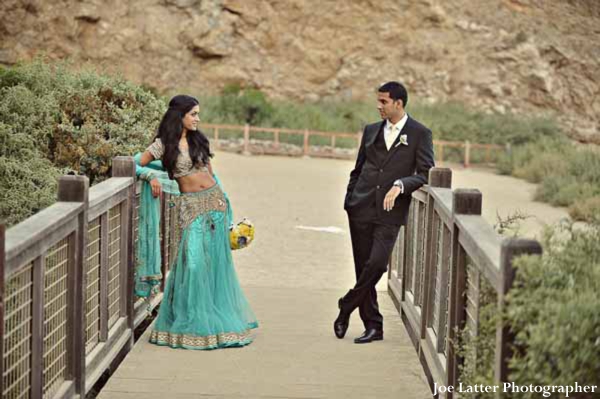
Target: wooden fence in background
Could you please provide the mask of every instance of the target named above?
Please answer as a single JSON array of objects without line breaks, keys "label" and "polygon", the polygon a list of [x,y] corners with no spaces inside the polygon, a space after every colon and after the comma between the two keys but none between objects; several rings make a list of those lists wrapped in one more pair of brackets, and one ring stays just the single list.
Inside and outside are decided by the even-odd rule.
[{"label": "wooden fence in background", "polygon": [[[282,135],[298,136],[297,142],[301,142],[301,150],[294,155],[305,156],[342,158],[353,159],[357,153],[336,153],[332,150],[339,146],[340,140],[351,140],[355,149],[359,148],[362,132],[353,133],[341,132],[331,132],[278,128],[268,128],[245,125],[212,124],[202,123],[199,127],[206,131],[208,135],[212,136],[214,148],[219,149],[224,132],[233,132],[241,135],[242,141],[241,153],[248,154],[253,153],[252,139],[263,141],[268,141],[271,145],[260,149],[260,154],[287,154],[281,144],[286,142],[281,140]],[[493,153],[509,151],[511,147],[491,144],[484,144],[472,143],[468,140],[463,142],[455,142],[439,140],[434,140],[436,162],[440,163],[447,159],[447,149],[459,149],[462,153],[463,167],[469,167],[472,163],[472,151],[482,151],[484,155],[479,157],[486,164],[493,164]],[[311,138],[322,138],[321,143],[327,144],[311,145]],[[270,136],[270,140],[256,137],[266,135]],[[330,151],[322,151],[326,148]]]}]

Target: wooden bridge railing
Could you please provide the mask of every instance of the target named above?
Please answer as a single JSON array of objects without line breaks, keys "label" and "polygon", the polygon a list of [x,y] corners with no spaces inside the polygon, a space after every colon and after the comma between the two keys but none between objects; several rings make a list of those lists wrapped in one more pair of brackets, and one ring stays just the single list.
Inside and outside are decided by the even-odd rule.
[{"label": "wooden bridge railing", "polygon": [[[150,302],[134,296],[134,269],[139,185],[135,181],[135,166],[131,157],[118,157],[113,160],[113,177],[89,189],[87,177],[65,176],[59,179],[58,202],[7,230],[0,224],[0,357],[0,398],[69,398],[75,395],[85,396],[114,360],[132,347],[134,329],[161,300],[161,293]],[[175,210],[162,205],[164,223],[161,230],[163,251],[163,276],[168,272],[167,267],[172,234],[169,228]]]},{"label": "wooden bridge railing", "polygon": [[[459,331],[474,336],[478,335],[480,299],[480,285],[486,283],[492,286],[497,298],[498,310],[502,309],[504,297],[512,285],[514,274],[512,263],[514,257],[524,253],[541,254],[541,246],[537,241],[525,239],[502,239],[481,216],[482,196],[478,190],[460,189],[451,191],[451,169],[435,168],[430,171],[429,185],[413,193],[408,222],[401,230],[392,255],[388,283],[388,290],[401,315],[432,384],[458,386],[459,377],[459,366],[463,360],[456,351]],[[507,363],[509,355],[510,330],[500,322],[497,327],[494,371],[497,382],[507,381]],[[452,398],[451,392],[445,397]]]},{"label": "wooden bridge railing", "polygon": [[[334,156],[334,154],[312,151],[310,143],[311,137],[318,137],[327,138],[329,143],[329,147],[335,148],[340,139],[349,139],[354,141],[355,149],[359,147],[362,135],[360,131],[356,133],[313,131],[306,129],[269,128],[246,125],[214,124],[201,123],[200,128],[207,130],[212,131],[213,144],[215,148],[219,148],[219,139],[223,137],[221,133],[225,131],[242,132],[243,138],[243,153],[247,154],[251,153],[250,139],[253,133],[265,133],[272,134],[272,149],[262,149],[263,153],[277,154],[281,152],[280,147],[281,142],[280,137],[282,134],[302,137],[302,151],[299,155],[308,156]],[[510,147],[491,144],[486,144],[472,143],[468,140],[463,142],[455,142],[439,140],[434,140],[436,159],[437,162],[444,162],[445,148],[456,148],[462,151],[463,165],[468,168],[471,164],[472,158],[472,150],[478,150],[485,151],[483,158],[484,163],[492,163],[492,155],[500,151],[507,151]],[[349,154],[347,158],[354,158],[356,154]]]}]

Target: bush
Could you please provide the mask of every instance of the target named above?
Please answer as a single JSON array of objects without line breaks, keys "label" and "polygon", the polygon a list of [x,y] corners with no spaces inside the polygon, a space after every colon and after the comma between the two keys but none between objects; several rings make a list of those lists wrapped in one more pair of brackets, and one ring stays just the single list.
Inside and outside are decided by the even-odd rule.
[{"label": "bush", "polygon": [[[547,229],[543,240],[544,254],[540,256],[523,255],[515,259],[516,276],[513,286],[507,295],[505,311],[501,318],[509,325],[515,337],[512,348],[512,357],[509,361],[509,380],[517,385],[573,385],[576,380],[581,385],[597,385],[600,372],[600,300],[599,294],[600,286],[600,220],[595,220],[583,228],[576,229],[572,223],[566,222]],[[480,289],[479,328],[477,337],[473,337],[465,330],[459,331],[457,353],[465,359],[460,369],[460,381],[465,385],[494,385],[494,364],[496,328],[499,317],[495,291],[486,279],[481,278]],[[538,398],[538,393],[519,393],[518,398]],[[584,394],[571,396],[577,398],[592,398]],[[469,394],[465,397],[485,397],[485,395]],[[499,397],[512,397],[509,393]]]},{"label": "bush", "polygon": [[225,87],[220,96],[213,96],[201,97],[201,104],[203,120],[209,123],[236,124],[241,125],[246,123],[256,126],[343,132],[357,132],[367,123],[377,120],[377,113],[375,109],[359,102],[336,102],[326,101],[314,103],[302,103],[280,100],[276,101],[268,99],[263,93],[255,89],[244,89],[235,85]]},{"label": "bush", "polygon": [[[482,277],[480,281],[479,294],[479,321],[477,335],[473,336],[466,328],[458,332],[458,337],[457,354],[463,358],[464,362],[459,368],[459,380],[466,386],[472,386],[476,385],[491,386],[495,385],[494,375],[496,326],[498,321],[498,311],[497,296],[496,292],[487,279]],[[476,393],[462,393],[460,397],[471,398],[477,398],[482,396]]]},{"label": "bush", "polygon": [[[544,242],[544,253],[543,257],[525,256],[516,259],[517,273],[515,283],[508,296],[507,316],[508,321],[516,335],[514,355],[510,362],[510,380],[522,385],[571,385],[576,381],[581,385],[597,385],[600,372],[600,311],[600,298],[598,294],[600,286],[600,224],[593,223],[584,229],[575,229],[572,224],[565,224],[547,232]],[[533,395],[522,397],[537,397]]]},{"label": "bush", "polygon": [[539,184],[534,198],[558,206],[569,206],[571,216],[577,220],[590,220],[600,215],[600,208],[596,205],[600,196],[600,153],[585,147],[578,148],[566,139],[562,138],[544,139],[515,148],[509,156],[504,157],[497,166],[500,173],[509,174]]},{"label": "bush", "polygon": [[112,158],[118,155],[131,155],[148,145],[165,108],[165,102],[148,91],[118,78],[101,75],[93,71],[71,72],[68,64],[60,63],[49,64],[39,59],[31,63],[0,69],[0,183],[2,189],[0,205],[0,217],[9,225],[16,223],[54,202],[55,198],[57,177],[64,173],[83,174],[90,178],[90,185],[99,182],[109,176]]},{"label": "bush", "polygon": [[408,112],[431,129],[434,133],[434,138],[451,141],[462,141],[469,140],[476,143],[490,143],[503,145],[507,143],[514,145],[520,145],[544,138],[557,137],[561,135],[561,129],[552,117],[525,117],[509,113],[505,114],[487,113],[468,108],[463,104],[451,102],[426,105],[422,104],[408,105]]},{"label": "bush", "polygon": [[569,207],[569,214],[575,221],[579,221],[600,220],[600,196],[594,196],[596,197],[591,197],[584,200],[578,201]]},{"label": "bush", "polygon": [[271,118],[273,112],[273,108],[263,93],[258,90],[250,88],[246,89],[242,89],[240,85],[230,85],[225,88],[220,96],[209,99],[205,108],[204,113],[210,115],[210,121],[213,123],[226,123],[260,125]]},{"label": "bush", "polygon": [[[375,122],[380,119],[375,102],[326,100],[302,103],[269,99],[257,89],[243,89],[236,84],[225,88],[220,96],[211,96],[202,98],[202,107],[203,119],[208,123],[248,124],[266,127],[276,127],[353,133],[361,131],[366,124]],[[459,103],[420,104],[411,102],[407,109],[408,113],[433,131],[435,140],[462,141],[469,140],[475,143],[487,143],[520,145],[543,138],[559,137],[561,131],[554,119],[537,117],[523,117],[510,114],[490,114],[470,109]],[[449,159],[462,160],[463,149],[450,149],[446,150]],[[472,158],[475,162],[480,156],[474,149]],[[349,146],[356,145],[350,142]]]}]

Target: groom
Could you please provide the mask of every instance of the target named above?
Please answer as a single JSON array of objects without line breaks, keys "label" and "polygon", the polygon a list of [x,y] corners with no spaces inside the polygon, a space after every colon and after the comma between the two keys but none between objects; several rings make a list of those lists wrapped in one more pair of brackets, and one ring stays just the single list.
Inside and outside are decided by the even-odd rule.
[{"label": "groom", "polygon": [[343,338],[347,330],[351,314],[357,307],[366,330],[361,336],[355,339],[354,343],[366,343],[383,339],[383,318],[379,311],[375,286],[387,269],[388,262],[400,228],[406,224],[411,197],[411,193],[427,183],[429,169],[435,166],[431,131],[407,115],[405,110],[408,100],[407,90],[399,82],[387,82],[378,89],[377,108],[383,120],[365,127],[354,170],[350,174],[344,206],[348,214],[357,282],[353,288],[338,301],[339,314],[334,323],[334,332],[339,339]]}]

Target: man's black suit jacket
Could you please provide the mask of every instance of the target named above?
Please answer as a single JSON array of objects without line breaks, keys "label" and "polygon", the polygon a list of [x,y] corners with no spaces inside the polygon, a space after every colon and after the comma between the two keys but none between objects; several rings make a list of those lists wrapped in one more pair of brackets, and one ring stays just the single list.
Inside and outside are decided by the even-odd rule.
[{"label": "man's black suit jacket", "polygon": [[[428,172],[434,165],[434,155],[431,131],[409,116],[407,122],[392,145],[388,152],[384,146],[378,149],[375,143],[378,136],[383,135],[385,120],[365,126],[354,170],[351,172],[344,205],[351,219],[377,222],[386,224],[405,225],[407,220],[409,207],[412,193],[428,182]],[[391,188],[396,179],[401,179],[404,186],[404,192],[397,197],[393,209],[388,212],[383,209],[383,201],[386,194]],[[401,135],[406,135],[408,146],[400,143]]]}]

